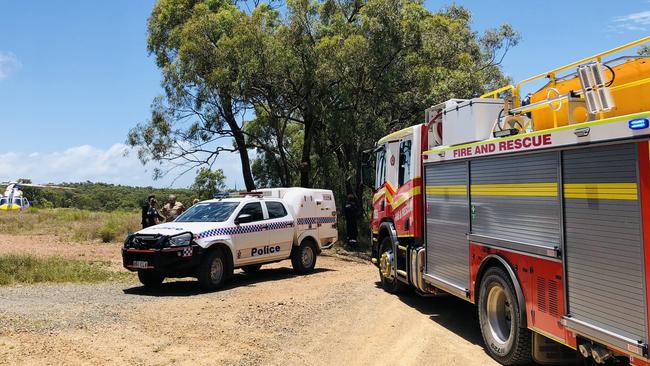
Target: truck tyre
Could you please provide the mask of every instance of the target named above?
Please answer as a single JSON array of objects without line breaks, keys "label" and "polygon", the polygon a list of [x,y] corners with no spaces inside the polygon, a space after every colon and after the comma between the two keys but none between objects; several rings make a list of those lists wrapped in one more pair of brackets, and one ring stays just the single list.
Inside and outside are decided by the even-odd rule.
[{"label": "truck tyre", "polygon": [[227,268],[228,264],[222,249],[218,248],[218,249],[209,251],[203,259],[199,266],[198,273],[198,280],[200,285],[204,290],[211,291],[219,289],[223,284],[227,276],[228,270]]},{"label": "truck tyre", "polygon": [[381,285],[384,290],[390,293],[396,294],[402,292],[406,289],[406,285],[394,277],[395,267],[393,252],[393,246],[390,237],[386,236],[380,243],[379,260],[379,272]]},{"label": "truck tyre", "polygon": [[253,264],[255,265],[251,265],[243,266],[242,269],[244,273],[250,274],[255,273],[259,271],[262,265],[263,264]]},{"label": "truck tyre", "polygon": [[521,311],[526,309],[520,309],[513,285],[508,275],[502,268],[492,267],[487,270],[482,279],[479,292],[478,311],[480,327],[487,351],[490,356],[503,365],[518,365],[527,364],[532,361],[531,350],[531,331],[526,328],[526,324],[521,323]]},{"label": "truck tyre", "polygon": [[292,247],[291,258],[292,266],[295,272],[299,274],[303,274],[312,271],[314,268],[316,263],[317,253],[315,244],[310,240],[303,240],[299,247]]},{"label": "truck tyre", "polygon": [[138,275],[139,281],[146,287],[152,288],[159,287],[163,282],[165,277],[161,274],[154,270],[138,270]]}]

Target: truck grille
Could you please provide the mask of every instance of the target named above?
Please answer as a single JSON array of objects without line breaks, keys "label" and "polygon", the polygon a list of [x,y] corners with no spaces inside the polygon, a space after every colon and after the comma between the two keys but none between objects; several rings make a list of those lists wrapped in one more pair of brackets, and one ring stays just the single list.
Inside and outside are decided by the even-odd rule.
[{"label": "truck grille", "polygon": [[135,235],[132,239],[130,245],[127,247],[138,249],[151,249],[160,248],[164,240],[164,237],[160,235]]}]

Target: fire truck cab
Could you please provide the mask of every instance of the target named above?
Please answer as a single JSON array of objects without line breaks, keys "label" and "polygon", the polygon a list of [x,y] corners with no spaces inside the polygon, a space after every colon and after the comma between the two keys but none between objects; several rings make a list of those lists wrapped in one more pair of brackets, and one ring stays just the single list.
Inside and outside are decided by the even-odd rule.
[{"label": "fire truck cab", "polygon": [[[469,100],[453,99],[427,109],[424,123],[389,134],[376,144],[376,175],[372,217],[373,262],[377,265],[383,289],[396,293],[410,286],[423,295],[447,293],[476,304],[486,351],[503,365],[527,364],[532,360],[547,365],[583,357],[601,365],[614,360],[650,366],[649,344],[650,282],[650,94],[650,59],[644,56],[609,58],[615,53],[650,41],[648,37]],[[520,95],[528,82],[548,78],[547,84],[523,100]]]}]

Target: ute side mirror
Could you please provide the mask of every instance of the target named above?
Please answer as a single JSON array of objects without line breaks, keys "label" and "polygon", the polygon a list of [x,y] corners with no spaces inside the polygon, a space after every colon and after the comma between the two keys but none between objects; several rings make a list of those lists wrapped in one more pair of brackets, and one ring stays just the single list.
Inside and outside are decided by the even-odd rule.
[{"label": "ute side mirror", "polygon": [[235,219],[234,223],[237,225],[244,223],[247,223],[253,221],[253,218],[251,214],[249,214],[243,213],[245,214],[241,214]]}]

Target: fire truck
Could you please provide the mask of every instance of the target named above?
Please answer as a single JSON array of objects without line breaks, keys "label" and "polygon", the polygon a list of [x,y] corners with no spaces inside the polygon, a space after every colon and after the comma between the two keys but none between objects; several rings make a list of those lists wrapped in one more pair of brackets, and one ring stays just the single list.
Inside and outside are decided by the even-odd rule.
[{"label": "fire truck", "polygon": [[372,261],[378,268],[382,287],[391,294],[410,288],[423,295],[451,294],[476,305],[486,352],[503,365],[525,364],[532,360],[546,365],[583,358],[598,364],[621,362],[649,366],[650,255],[650,57],[622,56],[650,39],[645,38],[503,87],[474,99],[451,99],[426,110],[425,122],[384,136],[376,145],[375,189],[372,201]]}]

